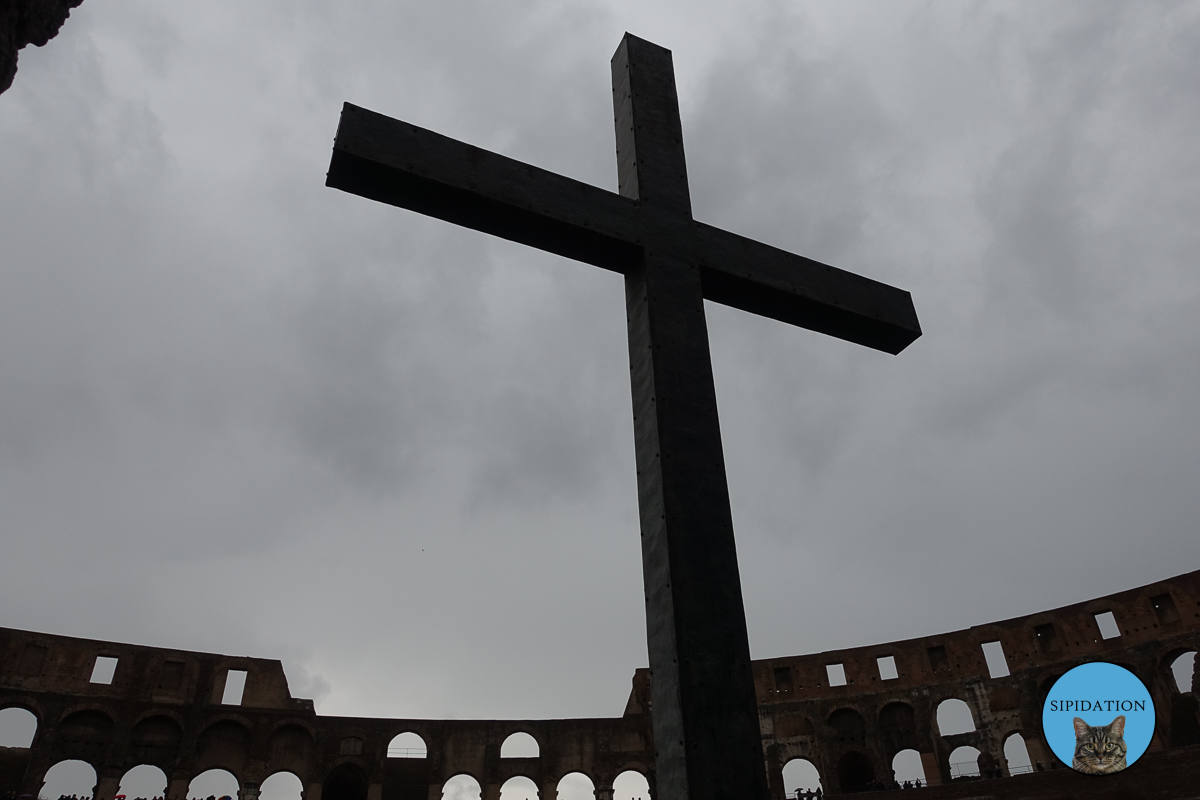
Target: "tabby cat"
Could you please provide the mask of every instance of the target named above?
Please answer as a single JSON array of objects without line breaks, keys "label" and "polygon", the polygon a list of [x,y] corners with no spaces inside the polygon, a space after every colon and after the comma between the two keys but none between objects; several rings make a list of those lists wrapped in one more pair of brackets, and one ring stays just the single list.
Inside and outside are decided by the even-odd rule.
[{"label": "tabby cat", "polygon": [[1126,754],[1127,748],[1123,738],[1125,715],[1119,715],[1107,726],[1090,726],[1083,720],[1077,717],[1073,719],[1076,736],[1076,745],[1072,767],[1076,770],[1088,774],[1111,774],[1126,768]]}]

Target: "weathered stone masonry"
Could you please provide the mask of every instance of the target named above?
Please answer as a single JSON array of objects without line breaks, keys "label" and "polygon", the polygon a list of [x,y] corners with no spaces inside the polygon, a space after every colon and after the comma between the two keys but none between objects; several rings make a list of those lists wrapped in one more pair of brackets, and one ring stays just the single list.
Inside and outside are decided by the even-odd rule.
[{"label": "weathered stone masonry", "polygon": [[[776,799],[785,796],[782,768],[792,758],[806,758],[818,767],[828,794],[850,791],[867,771],[879,780],[888,780],[893,756],[902,749],[918,750],[931,786],[920,790],[925,798],[1041,798],[1087,796],[1176,798],[1200,796],[1200,734],[1195,673],[1190,692],[1180,693],[1169,668],[1176,656],[1200,648],[1200,570],[1145,587],[1046,612],[937,636],[818,654],[754,661],[755,681],[770,784]],[[64,759],[80,759],[97,770],[96,800],[112,800],[124,772],[140,763],[158,765],[168,776],[168,800],[184,800],[191,777],[216,766],[230,771],[241,784],[240,800],[255,800],[262,781],[279,770],[295,773],[305,787],[305,800],[439,800],[445,780],[464,772],[479,780],[485,800],[498,800],[501,785],[512,776],[526,776],[541,788],[542,800],[553,800],[560,777],[578,771],[593,779],[599,800],[610,798],[613,779],[625,769],[639,770],[654,784],[647,670],[637,670],[623,716],[605,719],[449,721],[333,717],[316,715],[311,701],[291,697],[280,661],[178,651],[0,629],[0,709],[16,706],[30,710],[40,722],[31,748],[0,748],[0,793],[37,794],[48,769]],[[1073,665],[1093,660],[1113,661],[1131,669],[1149,686],[1158,714],[1158,727],[1149,752],[1123,775],[1096,780],[1062,768],[1008,777],[1002,742],[1013,733],[1021,733],[1031,758],[1049,767],[1055,762],[1039,730],[1040,707],[1053,681]],[[963,744],[979,749],[981,767],[1003,773],[1003,779],[950,781],[949,753]],[[941,736],[936,725],[936,707],[949,697],[966,701],[975,720],[975,732]],[[426,759],[386,757],[390,739],[407,730],[420,734],[429,749]],[[500,758],[500,743],[516,730],[530,733],[540,745],[538,758]],[[1010,676],[990,679],[981,645],[999,641],[1007,657]],[[240,706],[220,704],[230,669],[248,673]],[[111,685],[88,682],[99,656],[119,659]],[[1094,615],[1112,611],[1120,629],[1120,637],[1103,640]],[[898,677],[883,680],[876,659],[892,656]],[[847,684],[830,687],[826,666],[841,664]]]}]

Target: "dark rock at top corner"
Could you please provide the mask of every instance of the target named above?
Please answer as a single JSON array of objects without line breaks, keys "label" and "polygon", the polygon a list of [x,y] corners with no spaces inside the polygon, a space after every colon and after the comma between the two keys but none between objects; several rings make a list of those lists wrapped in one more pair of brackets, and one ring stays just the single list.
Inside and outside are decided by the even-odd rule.
[{"label": "dark rock at top corner", "polygon": [[0,94],[11,86],[17,70],[18,51],[27,45],[43,46],[57,34],[69,15],[71,9],[81,4],[82,0],[0,0]]}]

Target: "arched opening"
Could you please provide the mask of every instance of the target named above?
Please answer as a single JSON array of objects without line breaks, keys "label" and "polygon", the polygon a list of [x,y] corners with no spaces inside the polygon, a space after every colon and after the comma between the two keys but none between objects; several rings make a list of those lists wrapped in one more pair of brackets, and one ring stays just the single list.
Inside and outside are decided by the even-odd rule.
[{"label": "arched opening", "polygon": [[980,773],[978,761],[980,752],[977,748],[970,746],[961,746],[952,751],[949,758],[950,774],[952,779],[980,777]]},{"label": "arched opening", "polygon": [[260,800],[301,800],[303,792],[303,785],[299,777],[292,772],[282,771],[271,774],[260,786]]},{"label": "arched opening", "polygon": [[56,798],[75,795],[86,798],[93,798],[97,782],[96,770],[89,764],[79,760],[65,760],[56,764],[48,770],[44,778],[44,784],[39,796],[45,798]]},{"label": "arched opening", "polygon": [[[591,778],[580,772],[574,772],[564,775],[557,784],[557,800],[595,800],[595,786]],[[555,800],[553,797],[546,800]]]},{"label": "arched opening", "polygon": [[368,785],[367,777],[363,769],[355,763],[347,762],[336,767],[327,775],[322,788],[322,800],[366,800]]},{"label": "arched opening", "polygon": [[479,800],[481,796],[481,786],[475,778],[466,774],[459,774],[451,778],[443,784],[442,795],[442,800]]},{"label": "arched opening", "polygon": [[240,724],[231,720],[215,722],[204,730],[197,739],[195,765],[197,769],[204,770],[215,768],[223,769],[235,773],[241,772],[248,758],[251,736],[248,730]]},{"label": "arched opening", "polygon": [[909,787],[926,785],[926,778],[920,754],[917,750],[909,748],[898,752],[892,760],[892,770],[895,782],[903,787],[907,783]]},{"label": "arched opening", "polygon": [[424,739],[415,732],[404,732],[394,737],[388,745],[387,758],[412,758],[423,759],[427,757],[427,748]]},{"label": "arched opening", "polygon": [[506,781],[501,787],[500,800],[538,800],[538,789],[533,780],[524,776],[514,776]]},{"label": "arched opening", "polygon": [[783,768],[783,775],[784,787],[788,795],[808,800],[820,789],[823,796],[825,791],[818,771],[814,764],[804,758],[796,758],[787,762]]},{"label": "arched opening", "polygon": [[130,763],[155,766],[165,770],[174,766],[182,733],[180,726],[173,719],[163,716],[153,716],[138,722],[131,731],[129,753]]},{"label": "arched opening", "polygon": [[917,747],[915,712],[911,706],[902,702],[894,702],[883,707],[880,712],[880,730],[885,746],[885,751],[895,753],[907,749],[913,749]]},{"label": "arched opening", "polygon": [[846,752],[839,760],[837,767],[840,786],[842,792],[849,792],[862,791],[873,787],[875,780],[874,770],[868,756],[861,752],[855,751]]},{"label": "arched opening", "polygon": [[951,698],[941,702],[937,707],[936,716],[938,731],[941,736],[972,732],[976,730],[974,719],[969,706],[962,700],[955,698]]},{"label": "arched opening", "polygon": [[153,798],[165,797],[167,786],[167,776],[159,767],[147,764],[143,764],[134,767],[125,773],[121,778],[117,794],[123,795],[134,800],[146,800]]},{"label": "arched opening", "polygon": [[1016,775],[1033,772],[1033,767],[1023,735],[1014,732],[1005,740],[1003,748],[1009,774]]},{"label": "arched opening", "polygon": [[275,730],[268,741],[268,761],[270,773],[293,773],[297,776],[308,776],[310,767],[314,760],[315,744],[312,736],[306,728],[289,723]]},{"label": "arched opening", "polygon": [[1170,667],[1173,674],[1178,691],[1185,694],[1193,691],[1193,679],[1196,657],[1196,651],[1190,651],[1180,655],[1173,660]]},{"label": "arched opening", "polygon": [[0,747],[19,748],[30,748],[37,732],[38,724],[36,716],[31,712],[23,708],[11,707],[0,710]]},{"label": "arched opening", "polygon": [[240,786],[236,777],[228,771],[223,769],[209,769],[193,777],[188,788],[187,797],[196,800],[204,800],[209,797],[222,798],[237,798]]},{"label": "arched opening", "polygon": [[104,759],[113,735],[114,723],[106,714],[92,709],[69,714],[58,726],[56,746],[59,754],[67,759],[99,763]]},{"label": "arched opening", "polygon": [[644,775],[635,770],[626,770],[618,775],[613,784],[613,800],[650,800],[649,784]]},{"label": "arched opening", "polygon": [[502,744],[500,754],[501,758],[539,758],[540,750],[537,740],[527,732],[515,732],[507,737]]},{"label": "arched opening", "polygon": [[828,724],[836,730],[838,738],[843,742],[859,744],[865,743],[865,722],[862,716],[853,709],[843,708],[835,711],[828,717]]}]

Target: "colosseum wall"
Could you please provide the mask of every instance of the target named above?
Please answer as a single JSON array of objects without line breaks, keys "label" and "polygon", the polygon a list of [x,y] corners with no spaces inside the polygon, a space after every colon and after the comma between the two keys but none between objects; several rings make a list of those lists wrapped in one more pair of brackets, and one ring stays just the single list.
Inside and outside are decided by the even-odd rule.
[{"label": "colosseum wall", "polygon": [[[1200,726],[1195,665],[1181,688],[1176,660],[1200,648],[1200,577],[1200,570],[1154,584],[1054,610],[940,635],[857,648],[753,662],[771,795],[781,800],[799,787],[784,785],[784,766],[798,758],[815,765],[827,795],[879,790],[890,782],[896,757],[908,758],[924,773],[923,798],[1179,798],[1200,796]],[[167,800],[186,799],[191,778],[211,768],[226,769],[239,782],[238,800],[257,800],[264,779],[288,771],[300,779],[306,800],[439,800],[446,780],[465,773],[479,782],[483,800],[498,800],[504,782],[518,775],[534,781],[543,800],[554,800],[561,777],[578,771],[592,779],[597,800],[612,800],[614,779],[625,770],[639,771],[655,786],[647,670],[637,670],[623,714],[614,718],[554,720],[430,720],[333,717],[316,714],[311,701],[291,697],[281,662],[95,641],[0,628],[0,710],[19,707],[35,715],[38,728],[29,747],[0,748],[0,798],[37,797],[49,768],[68,759],[84,761],[96,770],[95,800],[113,800],[125,772],[139,764],[155,765],[167,775]],[[1039,710],[1054,680],[1072,666],[1097,659],[1123,664],[1150,688],[1159,721],[1148,753],[1121,775],[1100,778],[1078,775],[1055,761],[1040,731]],[[537,757],[503,758],[500,745],[514,732],[526,732],[538,742]],[[389,757],[389,742],[404,732],[417,733],[425,743],[424,757]],[[1004,753],[1019,735],[1031,766],[1016,769]],[[245,674],[240,703],[224,703],[227,676]],[[109,683],[91,682],[98,659],[116,666]],[[950,705],[957,706],[961,730],[949,731]],[[1118,632],[1102,631],[1103,622],[1115,622]],[[979,754],[963,763],[953,754]]]}]

